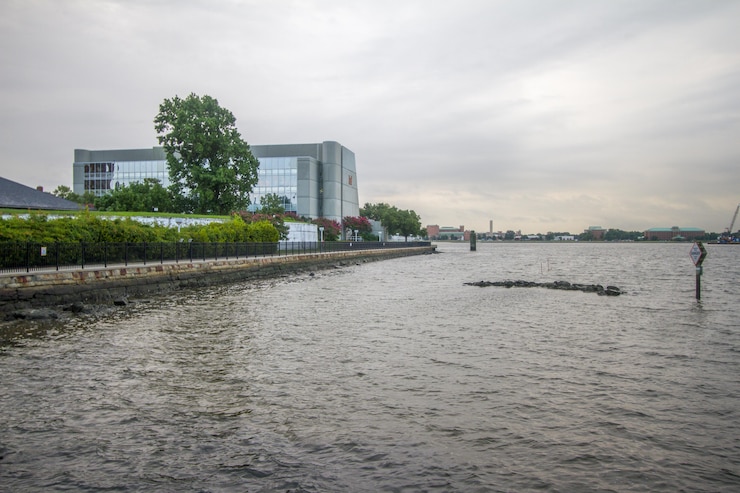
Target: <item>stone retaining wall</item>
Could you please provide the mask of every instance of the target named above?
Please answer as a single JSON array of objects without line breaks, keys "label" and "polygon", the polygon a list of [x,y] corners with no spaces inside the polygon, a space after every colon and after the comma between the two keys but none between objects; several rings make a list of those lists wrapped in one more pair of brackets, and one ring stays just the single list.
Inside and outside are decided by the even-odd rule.
[{"label": "stone retaining wall", "polygon": [[433,253],[435,246],[423,247],[351,251],[226,260],[185,262],[144,265],[115,266],[74,270],[0,275],[0,311],[8,311],[13,309],[51,306],[77,302],[92,303],[110,303],[117,299],[175,291],[179,289],[273,277],[302,271],[323,269],[354,263]]}]

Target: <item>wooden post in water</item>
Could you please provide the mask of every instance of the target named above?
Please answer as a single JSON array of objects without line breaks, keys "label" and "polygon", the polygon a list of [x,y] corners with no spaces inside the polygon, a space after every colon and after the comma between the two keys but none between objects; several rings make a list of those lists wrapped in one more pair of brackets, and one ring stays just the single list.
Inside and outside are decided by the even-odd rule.
[{"label": "wooden post in water", "polygon": [[696,273],[695,292],[695,296],[697,301],[701,301],[701,282],[702,266],[700,265],[696,267]]},{"label": "wooden post in water", "polygon": [[695,285],[696,291],[695,296],[698,302],[701,298],[701,276],[703,272],[702,264],[707,254],[706,250],[701,241],[696,241],[693,245],[689,253],[692,260],[696,268],[696,278]]},{"label": "wooden post in water", "polygon": [[471,231],[470,234],[470,251],[476,251],[476,238],[475,231]]}]

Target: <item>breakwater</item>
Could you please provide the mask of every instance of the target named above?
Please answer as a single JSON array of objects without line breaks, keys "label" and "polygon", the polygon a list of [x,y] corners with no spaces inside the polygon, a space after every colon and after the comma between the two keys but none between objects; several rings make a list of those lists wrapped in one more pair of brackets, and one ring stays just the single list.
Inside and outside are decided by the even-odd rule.
[{"label": "breakwater", "polygon": [[113,266],[70,270],[46,271],[18,274],[7,274],[0,276],[0,311],[6,311],[18,309],[51,306],[72,303],[111,303],[116,300],[170,292],[181,289],[207,286],[247,280],[274,277],[305,271],[339,267],[352,264],[400,257],[433,253],[436,246],[424,246],[386,249],[311,253],[285,256],[196,261],[185,261],[143,265]]}]

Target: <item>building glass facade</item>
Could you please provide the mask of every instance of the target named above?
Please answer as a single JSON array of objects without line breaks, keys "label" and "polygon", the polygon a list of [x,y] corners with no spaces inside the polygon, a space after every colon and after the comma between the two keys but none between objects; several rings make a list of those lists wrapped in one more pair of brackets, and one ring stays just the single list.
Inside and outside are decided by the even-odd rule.
[{"label": "building glass facade", "polygon": [[298,188],[298,157],[264,157],[259,159],[260,165],[258,171],[258,183],[250,194],[251,205],[249,209],[253,211],[257,210],[262,202],[263,197],[268,194],[276,194],[282,201],[282,205],[286,212],[298,213],[298,204],[297,200]]},{"label": "building glass facade", "polygon": [[119,162],[115,163],[115,170],[111,181],[114,189],[123,186],[127,186],[135,182],[141,182],[147,178],[153,178],[158,180],[164,188],[169,187],[170,183],[168,169],[166,161],[162,160],[153,161],[145,161]]},{"label": "building glass facade", "polygon": [[75,150],[75,160],[73,166],[73,191],[80,195],[90,192],[97,196],[102,196],[119,187],[142,181],[147,178],[158,179],[164,188],[170,185],[168,169],[164,152],[162,148],[146,149],[90,151],[79,149]]}]

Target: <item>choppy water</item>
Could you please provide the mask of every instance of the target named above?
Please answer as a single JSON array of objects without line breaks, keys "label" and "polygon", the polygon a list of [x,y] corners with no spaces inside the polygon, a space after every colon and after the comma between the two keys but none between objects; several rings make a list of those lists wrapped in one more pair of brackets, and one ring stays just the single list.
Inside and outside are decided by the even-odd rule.
[{"label": "choppy water", "polygon": [[[740,247],[708,246],[700,304],[694,298],[694,270],[686,244],[479,244],[475,253],[464,244],[442,244],[439,254],[371,263],[304,276],[182,293],[131,306],[109,315],[27,326],[0,350],[0,491],[406,492],[427,491],[652,491],[740,491]],[[463,282],[506,279],[551,280],[618,285],[627,293],[619,297],[550,290],[463,286]]]}]

